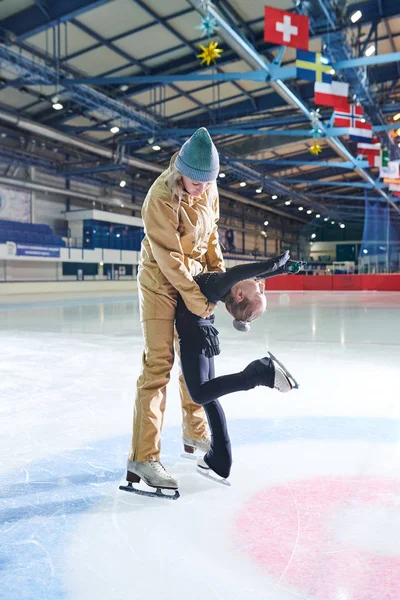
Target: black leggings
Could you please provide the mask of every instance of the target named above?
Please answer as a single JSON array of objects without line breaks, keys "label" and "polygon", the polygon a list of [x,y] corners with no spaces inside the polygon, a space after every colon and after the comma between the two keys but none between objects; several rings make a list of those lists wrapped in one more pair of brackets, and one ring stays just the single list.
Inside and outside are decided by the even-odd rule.
[{"label": "black leggings", "polygon": [[210,468],[223,478],[229,476],[232,463],[231,446],[224,412],[218,398],[234,392],[252,389],[257,385],[265,385],[269,387],[274,387],[275,370],[271,360],[266,358],[259,361],[253,361],[241,372],[215,378],[214,356],[208,357],[201,353],[193,342],[193,338],[180,335],[180,344],[182,372],[189,392],[193,400],[203,406],[207,416],[212,438],[211,448],[204,458]]}]

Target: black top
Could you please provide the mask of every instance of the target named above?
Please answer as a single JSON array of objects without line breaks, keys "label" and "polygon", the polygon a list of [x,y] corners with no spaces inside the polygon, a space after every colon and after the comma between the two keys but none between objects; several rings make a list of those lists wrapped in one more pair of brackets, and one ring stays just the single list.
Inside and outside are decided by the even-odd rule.
[{"label": "black top", "polygon": [[287,260],[287,253],[264,261],[251,262],[238,265],[231,268],[224,272],[202,273],[194,278],[200,289],[210,302],[216,304],[220,301],[223,301],[231,289],[233,285],[243,280],[252,278],[259,279],[263,279],[285,273],[298,272],[302,267],[304,263]]},{"label": "black top", "polygon": [[[285,273],[298,273],[305,263],[288,260],[288,252],[282,255],[265,261],[254,262],[238,265],[224,272],[216,272],[200,274],[194,278],[203,293],[209,301],[216,304],[220,301],[224,301],[232,286],[241,281],[249,278],[262,279]],[[179,294],[177,303],[176,318],[176,325],[181,351],[202,354],[208,357],[216,356],[220,353],[218,332],[213,326],[215,318],[214,314],[204,319],[190,312]]]}]

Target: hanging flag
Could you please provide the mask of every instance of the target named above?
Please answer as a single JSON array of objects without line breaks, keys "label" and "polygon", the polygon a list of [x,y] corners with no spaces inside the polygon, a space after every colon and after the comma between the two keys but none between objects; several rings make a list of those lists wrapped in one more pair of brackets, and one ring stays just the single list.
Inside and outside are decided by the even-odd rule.
[{"label": "hanging flag", "polygon": [[389,187],[389,191],[398,192],[400,192],[400,185],[396,185],[390,184]]},{"label": "hanging flag", "polygon": [[399,178],[399,163],[395,161],[389,161],[388,151],[385,147],[382,151],[381,157],[380,178],[388,178],[395,179]]},{"label": "hanging flag", "polygon": [[315,91],[314,96],[315,103],[324,106],[329,106],[338,109],[346,108],[348,105],[348,93],[349,85],[346,83],[335,81],[328,83],[320,82],[316,81],[314,88]]},{"label": "hanging flag", "polygon": [[294,47],[300,49],[307,50],[309,42],[309,18],[305,16],[290,12],[277,9],[269,6],[265,6],[264,17],[264,41],[279,45]]},{"label": "hanging flag", "polygon": [[363,107],[352,104],[348,104],[342,108],[334,110],[334,126],[337,127],[348,128],[349,139],[354,141],[365,142],[369,142],[372,137],[372,125],[367,123],[363,115]]},{"label": "hanging flag", "polygon": [[369,166],[374,167],[381,167],[381,144],[378,138],[373,137],[370,143],[357,143],[357,154],[362,156],[368,160]]},{"label": "hanging flag", "polygon": [[331,83],[332,79],[331,71],[332,67],[328,58],[323,56],[320,52],[314,53],[302,50],[297,50],[296,57],[296,74],[299,79],[330,83]]}]

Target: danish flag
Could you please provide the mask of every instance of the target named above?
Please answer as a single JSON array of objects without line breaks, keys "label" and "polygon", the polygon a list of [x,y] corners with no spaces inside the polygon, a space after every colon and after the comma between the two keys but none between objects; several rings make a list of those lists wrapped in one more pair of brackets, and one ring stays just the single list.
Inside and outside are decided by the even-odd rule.
[{"label": "danish flag", "polygon": [[379,138],[373,137],[370,143],[357,143],[357,153],[362,156],[368,160],[369,166],[374,167],[381,167],[381,144]]}]

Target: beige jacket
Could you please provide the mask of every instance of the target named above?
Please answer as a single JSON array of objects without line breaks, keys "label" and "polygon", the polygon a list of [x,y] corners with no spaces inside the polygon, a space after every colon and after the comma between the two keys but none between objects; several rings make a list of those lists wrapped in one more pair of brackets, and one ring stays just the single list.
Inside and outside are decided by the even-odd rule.
[{"label": "beige jacket", "polygon": [[[148,290],[161,294],[168,293],[171,284],[182,297],[188,309],[196,315],[206,317],[209,313],[209,303],[192,277],[204,271],[225,271],[224,263],[218,237],[217,224],[219,217],[219,199],[216,183],[199,197],[193,197],[185,193],[180,199],[172,196],[165,179],[169,173],[168,168],[157,179],[148,192],[142,208],[142,217],[144,222],[145,234],[141,249],[139,284]],[[173,165],[176,155],[170,160]]]}]

